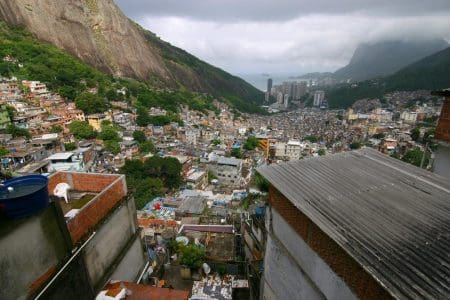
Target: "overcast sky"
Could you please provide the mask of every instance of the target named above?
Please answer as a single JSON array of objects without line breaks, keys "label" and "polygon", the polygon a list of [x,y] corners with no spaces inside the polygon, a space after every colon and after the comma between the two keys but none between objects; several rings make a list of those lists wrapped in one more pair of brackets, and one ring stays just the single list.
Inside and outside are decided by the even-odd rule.
[{"label": "overcast sky", "polygon": [[202,59],[235,74],[286,73],[295,75],[313,71],[333,71],[347,64],[354,50],[359,43],[391,39],[410,39],[443,38],[450,42],[450,0],[294,0],[115,0],[126,15],[170,43],[184,49]]}]

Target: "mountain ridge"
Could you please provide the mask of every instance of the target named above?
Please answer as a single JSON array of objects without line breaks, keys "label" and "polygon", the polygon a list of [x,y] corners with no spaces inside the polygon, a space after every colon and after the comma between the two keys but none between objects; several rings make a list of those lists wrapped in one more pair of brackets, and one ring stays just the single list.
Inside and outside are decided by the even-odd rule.
[{"label": "mountain ridge", "polygon": [[366,43],[360,44],[355,50],[350,62],[345,66],[339,69],[334,72],[334,77],[340,80],[345,80],[350,79],[353,81],[361,81],[390,75],[415,62],[425,57],[445,49],[449,45],[444,39],[434,39],[425,41],[409,41],[395,40],[379,42],[370,44]]},{"label": "mountain ridge", "polygon": [[[194,56],[161,40],[154,34],[137,25],[126,17],[112,0],[76,0],[72,1],[64,0],[60,1],[42,0],[5,0],[0,2],[0,18],[10,25],[24,27],[40,40],[50,43],[102,71],[120,78],[132,78],[146,81],[160,87],[178,88],[183,87],[196,92],[209,93],[217,97],[225,97],[229,102],[246,110],[262,100],[262,92],[241,79],[198,59]],[[171,57],[166,54],[172,52]]]},{"label": "mountain ridge", "polygon": [[357,100],[367,98],[380,98],[386,93],[396,91],[431,90],[450,88],[450,46],[438,52],[430,55],[405,67],[393,74],[388,76],[364,81],[360,82],[355,85],[345,85],[334,88],[327,91],[328,102],[331,108],[346,108],[350,106]]}]

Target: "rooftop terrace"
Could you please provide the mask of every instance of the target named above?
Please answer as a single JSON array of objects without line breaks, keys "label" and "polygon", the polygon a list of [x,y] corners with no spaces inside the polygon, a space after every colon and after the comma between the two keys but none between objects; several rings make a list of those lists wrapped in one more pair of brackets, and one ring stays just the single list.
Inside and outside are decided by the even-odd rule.
[{"label": "rooftop terrace", "polygon": [[65,172],[57,172],[49,177],[48,189],[51,196],[56,185],[64,182],[69,184],[73,191],[84,194],[79,200],[74,199],[67,204],[62,199],[61,206],[65,214],[72,208],[81,209],[73,217],[67,220],[67,224],[73,243],[77,243],[87,234],[94,229],[97,224],[107,216],[111,209],[118,205],[123,198],[127,196],[127,188],[124,175],[115,175],[87,173]]}]

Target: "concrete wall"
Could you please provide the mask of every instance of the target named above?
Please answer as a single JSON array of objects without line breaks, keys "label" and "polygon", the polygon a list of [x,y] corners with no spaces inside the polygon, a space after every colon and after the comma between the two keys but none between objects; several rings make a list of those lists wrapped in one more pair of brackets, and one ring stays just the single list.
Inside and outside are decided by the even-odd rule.
[{"label": "concrete wall", "polygon": [[[307,244],[275,210],[270,210],[271,218],[266,218],[268,223],[268,229],[272,228],[268,238],[265,260],[265,268],[266,272],[265,276],[267,283],[271,288],[271,293],[275,293],[279,299],[357,299],[350,289],[345,283]],[[292,289],[296,290],[296,298],[285,298],[293,296],[289,294]]]},{"label": "concrete wall", "polygon": [[[141,243],[136,233],[137,229],[136,220],[136,211],[133,198],[126,198],[126,184],[123,176],[108,176],[72,173],[57,173],[50,179],[49,187],[50,192],[58,182],[70,182],[76,185],[85,184],[96,190],[102,191],[96,198],[100,200],[96,212],[101,212],[101,215],[84,214],[86,206],[79,214],[85,222],[78,223],[84,225],[88,224],[77,237],[82,239],[95,230],[96,234],[93,238],[57,279],[44,295],[44,299],[92,299],[95,294],[112,275],[117,279],[134,281],[146,263]],[[28,218],[16,221],[6,220],[0,220],[0,299],[26,299],[38,293],[44,286],[61,268],[72,254],[73,231],[70,231],[70,221],[67,227],[60,210],[54,203],[50,203],[48,208],[38,214]],[[106,192],[98,187],[101,186],[107,187]]]},{"label": "concrete wall", "polygon": [[270,236],[269,235],[267,242],[265,259],[264,264],[264,284],[270,288],[264,291],[263,298],[266,299],[306,299],[310,300],[321,299],[325,299],[318,289],[311,281],[294,259],[281,244]]},{"label": "concrete wall", "polygon": [[267,229],[272,231],[272,238],[276,237],[287,250],[314,285],[328,298],[332,298],[338,295],[342,295],[348,300],[346,286],[357,297],[363,299],[393,299],[379,282],[374,279],[371,274],[364,270],[362,266],[331,238],[277,190],[271,185],[269,195],[270,210],[266,214]]},{"label": "concrete wall", "polygon": [[42,299],[47,299],[51,300],[53,299],[58,300],[62,299],[66,300],[95,299],[95,294],[90,285],[83,259],[81,256],[76,257],[64,271],[54,282],[44,294],[43,293]]},{"label": "concrete wall", "polygon": [[117,267],[114,271],[110,278],[111,280],[136,281],[146,263],[146,259],[145,255],[143,251],[142,244],[139,235],[136,235],[134,240],[131,245],[127,250],[125,255]]},{"label": "concrete wall", "polygon": [[447,143],[447,145],[439,145],[437,150],[435,153],[435,157],[433,165],[433,172],[440,175],[450,179],[450,143]]},{"label": "concrete wall", "polygon": [[68,248],[62,232],[57,222],[55,206],[51,205],[42,212],[26,219],[15,221],[2,221],[0,225],[0,299],[26,299],[28,294],[32,294],[37,289],[49,278],[57,271],[58,264],[68,253]]},{"label": "concrete wall", "polygon": [[115,269],[111,266],[117,262],[132,237],[136,233],[134,200],[130,199],[114,211],[104,223],[97,230],[95,236],[84,249],[84,258],[90,280],[92,285],[96,289],[102,286],[108,278],[104,277]]}]

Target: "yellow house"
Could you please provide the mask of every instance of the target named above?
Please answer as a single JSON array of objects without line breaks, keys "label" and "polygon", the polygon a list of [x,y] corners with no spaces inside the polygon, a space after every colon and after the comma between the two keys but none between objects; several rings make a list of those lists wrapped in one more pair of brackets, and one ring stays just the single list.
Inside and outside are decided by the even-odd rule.
[{"label": "yellow house", "polygon": [[93,114],[86,116],[86,118],[90,126],[91,125],[96,131],[100,131],[101,127],[101,122],[104,121],[112,121],[111,113],[109,112],[107,112],[103,114]]}]

